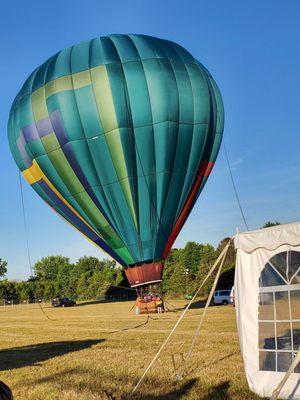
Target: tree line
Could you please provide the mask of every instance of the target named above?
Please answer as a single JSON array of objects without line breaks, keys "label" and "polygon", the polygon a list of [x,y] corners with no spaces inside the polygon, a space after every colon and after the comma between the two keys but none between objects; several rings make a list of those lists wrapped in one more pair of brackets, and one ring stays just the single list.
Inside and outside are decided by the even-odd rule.
[{"label": "tree line", "polygon": [[[75,263],[71,263],[69,258],[61,255],[54,255],[40,259],[34,266],[34,274],[28,280],[19,282],[4,279],[0,280],[0,300],[15,301],[32,301],[37,298],[47,300],[57,297],[69,297],[79,300],[96,299],[110,294],[119,295],[127,293],[135,295],[135,292],[124,289],[129,286],[123,271],[115,262],[106,259],[102,260],[95,257],[82,257]],[[195,292],[224,247],[230,238],[224,238],[216,248],[210,244],[203,244],[191,241],[186,243],[184,248],[171,250],[165,264],[162,283],[151,289],[167,296],[181,296],[189,295]],[[231,243],[218,285],[218,289],[229,289],[233,286],[235,259],[235,251]],[[5,276],[7,269],[7,263],[0,259],[0,278]],[[203,287],[202,294],[206,295],[209,291],[214,277],[210,278]],[[280,223],[268,221],[263,227],[269,227]]]},{"label": "tree line", "polygon": [[[113,261],[86,256],[79,259],[76,263],[72,264],[68,258],[60,255],[54,255],[40,259],[34,266],[34,275],[25,281],[13,281],[6,279],[0,280],[0,299],[8,301],[32,301],[37,298],[47,300],[57,297],[69,297],[79,300],[95,299],[110,294],[120,295],[126,293],[126,287],[130,287],[121,268]],[[171,296],[175,295],[182,296],[194,292],[197,285],[204,277],[226,243],[226,239],[215,249],[211,244],[201,244],[189,241],[183,249],[172,249],[165,263],[163,281],[159,286],[152,289]],[[232,285],[234,261],[234,252],[232,248],[223,271],[231,270],[231,276],[227,285]],[[2,270],[0,261],[0,273],[3,277],[6,272],[6,264]],[[207,292],[210,282],[208,282],[203,292]]]}]

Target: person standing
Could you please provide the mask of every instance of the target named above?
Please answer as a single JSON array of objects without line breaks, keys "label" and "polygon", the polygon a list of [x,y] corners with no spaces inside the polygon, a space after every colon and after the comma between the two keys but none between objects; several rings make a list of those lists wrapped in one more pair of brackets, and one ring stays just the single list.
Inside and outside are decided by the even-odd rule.
[{"label": "person standing", "polygon": [[160,313],[162,313],[162,301],[160,297],[158,296],[157,295],[156,300],[157,312]]}]

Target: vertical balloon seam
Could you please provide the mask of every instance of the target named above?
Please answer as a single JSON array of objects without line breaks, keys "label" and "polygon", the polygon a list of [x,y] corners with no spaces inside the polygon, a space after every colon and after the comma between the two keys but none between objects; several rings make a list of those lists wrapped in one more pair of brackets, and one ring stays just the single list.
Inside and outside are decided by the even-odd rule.
[{"label": "vertical balloon seam", "polygon": [[[120,129],[124,129],[124,134],[120,137],[122,149],[124,153],[124,158],[127,170],[128,179],[134,211],[136,218],[136,224],[134,224],[135,240],[139,242],[139,234],[140,218],[138,210],[137,197],[137,186],[136,179],[137,175],[136,168],[136,159],[135,154],[130,154],[132,138],[131,135],[132,128],[128,119],[128,113],[124,86],[125,86],[121,63],[118,61],[114,64],[116,70],[114,73],[118,75],[118,79],[120,79],[120,92],[116,91],[117,89],[113,83],[113,71],[108,68],[107,71],[108,77],[111,87],[115,110],[117,123]],[[122,105],[123,114],[120,114],[120,105],[118,105],[117,100],[124,102]],[[124,113],[126,117],[126,121],[123,121]],[[118,57],[116,48],[115,50],[116,57]],[[126,207],[128,208],[128,204],[125,203]],[[121,95],[122,100],[119,99]]]},{"label": "vertical balloon seam", "polygon": [[[133,139],[139,162],[141,167],[141,171],[144,178],[145,183],[150,199],[153,209],[156,215],[157,221],[159,226],[162,226],[162,224],[159,216],[157,212],[157,209],[148,184],[147,179],[145,175],[143,163],[140,155],[140,151],[137,143],[135,137],[134,129],[133,130]],[[140,59],[141,68],[143,72],[143,77],[145,81],[145,83],[147,87],[147,91],[149,98],[149,103],[152,114],[152,124],[154,123],[153,118],[153,114],[151,101],[151,97],[149,91],[149,87],[146,75],[141,57],[138,49],[135,43],[131,37],[130,38],[132,43],[135,48]],[[155,257],[155,246],[153,249],[153,254],[152,252],[153,260]],[[129,112],[129,117],[131,114],[130,99],[128,100],[130,109]],[[126,80],[126,76],[125,78],[125,91],[127,87],[127,92],[128,90]],[[132,126],[134,127],[134,125],[132,121]],[[124,74],[125,76],[125,71]],[[132,116],[131,119],[132,120]]]},{"label": "vertical balloon seam", "polygon": [[[220,149],[223,132],[224,126],[224,116],[222,122],[220,119],[220,132],[218,132],[217,127],[217,121],[220,116],[219,111],[222,110],[222,115],[224,112],[223,102],[219,90],[209,72],[204,68],[207,74],[207,79],[210,90],[210,94],[211,100],[215,106],[215,120],[214,141],[213,141],[210,153],[210,158],[212,157],[216,160],[218,153]],[[207,180],[208,175],[205,180],[201,184],[201,186],[196,197],[195,198],[192,206],[194,205],[198,198]],[[217,100],[218,96],[220,100],[220,110],[219,110]],[[213,165],[210,170],[211,173]],[[218,140],[218,135],[220,137]]]},{"label": "vertical balloon seam", "polygon": [[[100,177],[96,174],[98,178],[99,184],[101,187],[103,191],[103,199],[106,203],[110,211],[110,213],[115,222],[116,227],[117,227],[120,238],[122,238],[122,235],[120,229],[119,222],[115,219],[114,214],[111,210],[111,206],[110,206],[108,201],[107,200],[104,188],[101,181]],[[99,111],[97,107],[97,101],[96,103],[95,93],[92,81],[91,71],[92,65],[91,67],[91,63],[92,43],[97,39],[94,39],[90,41],[89,48],[89,72],[91,84],[91,88],[96,108],[97,108],[99,119],[100,119]],[[92,162],[94,166],[95,171],[97,171],[96,165],[92,154],[91,151],[90,152],[90,154]],[[88,145],[89,149],[90,149],[90,145],[88,142]],[[123,240],[123,242],[125,246],[125,242]]]},{"label": "vertical balloon seam", "polygon": [[[95,96],[94,88],[93,81],[92,83],[92,87],[94,95]],[[99,107],[98,106],[97,101],[96,104],[98,112],[99,112]],[[92,76],[91,74],[91,78],[92,80]],[[100,117],[100,113],[99,113],[99,117]],[[108,78],[109,80],[109,77]]]},{"label": "vertical balloon seam", "polygon": [[[194,186],[194,192],[192,189],[191,193],[191,198],[187,200],[185,205],[186,210],[184,213],[184,207],[174,226],[173,231],[171,235],[176,236],[171,239],[170,243],[166,246],[165,253],[167,252],[168,247],[170,248],[174,242],[181,228],[184,224],[194,205],[203,187],[206,180],[212,169],[214,161],[207,160],[207,167],[203,171],[203,177],[197,184],[197,180],[195,181]],[[209,89],[209,94],[212,102],[211,86],[208,80],[208,75],[206,79]],[[213,110],[213,114],[214,118],[217,113],[216,110]],[[201,165],[200,169],[198,177],[201,177]],[[213,140],[211,146],[212,150],[215,140]],[[188,201],[190,201],[190,206],[186,207],[188,205]],[[214,133],[214,138],[216,135]],[[198,191],[197,189],[198,186]]]},{"label": "vertical balloon seam", "polygon": [[[87,139],[85,129],[82,123],[82,116],[80,112],[77,99],[77,95],[76,94],[77,92],[75,88],[76,84],[75,80],[74,80],[77,75],[73,73],[71,59],[72,55],[72,51],[71,50],[70,57],[70,73],[73,90],[74,96],[74,104],[76,104],[76,110],[78,114],[78,119],[80,122],[82,129],[82,130],[84,137],[82,140],[86,140],[84,141],[87,142]],[[115,232],[119,237],[121,241],[120,235],[119,235],[114,226],[114,225],[111,220],[109,220],[107,216],[102,211],[102,206],[99,207],[99,208],[106,219],[108,223],[108,226],[112,226],[110,227],[115,230]],[[88,77],[89,77],[88,85],[83,87],[92,86],[92,83],[90,79],[90,72],[91,71],[87,70],[79,73],[79,74],[87,72]],[[92,202],[93,200],[96,206],[97,206],[98,201],[96,202],[92,199]],[[100,183],[99,178],[98,181]],[[70,143],[72,142],[71,140]],[[90,150],[89,153],[90,155]]]},{"label": "vertical balloon seam", "polygon": [[[177,219],[174,224],[172,231],[170,235],[170,239],[167,243],[164,250],[163,256],[166,257],[175,240],[186,220],[192,209],[193,204],[194,204],[193,200],[196,198],[199,188],[201,188],[201,183],[206,173],[207,168],[206,165],[209,161],[201,161],[199,164],[198,171],[195,177],[194,182],[182,209]],[[207,146],[204,147],[204,154],[207,150]],[[210,91],[208,96],[211,96]],[[211,116],[212,118],[212,113]],[[211,126],[210,129],[211,131]]]},{"label": "vertical balloon seam", "polygon": [[[172,230],[180,213],[180,209],[182,209],[184,205],[186,199],[189,194],[192,187],[195,175],[197,173],[198,167],[202,159],[203,154],[206,146],[208,135],[208,129],[204,140],[204,145],[202,149],[201,154],[199,158],[199,162],[197,168],[196,168],[194,176],[190,181],[189,189],[187,189],[185,194],[183,193],[179,200],[178,207],[176,211],[174,223],[172,228]],[[192,94],[193,94],[194,110],[194,130],[193,135],[195,135],[195,106],[196,108],[195,99],[195,94],[189,69],[186,64],[184,59],[182,57],[178,50],[178,46],[176,46],[173,42],[169,42],[171,46],[178,55],[181,58],[187,72],[188,77],[190,82]],[[189,163],[188,161],[187,170],[191,160],[191,156],[192,148],[193,143],[191,143],[190,154]],[[199,70],[200,74],[203,79],[205,80],[205,79],[202,72],[200,68]],[[186,179],[187,181],[187,177],[186,175]]]},{"label": "vertical balloon seam", "polygon": [[[136,150],[136,144],[133,120],[132,119],[130,101],[127,84],[126,76],[121,58],[117,47],[115,43],[112,38],[109,38],[111,41],[116,50],[117,55],[120,61],[121,75],[122,73],[124,88],[124,98],[126,110],[125,109],[126,116],[126,120],[127,118],[129,123],[128,125],[132,127],[129,130],[129,136],[131,131],[131,139],[133,139],[134,145]],[[140,223],[137,227],[138,246],[140,253],[141,261],[144,260],[144,256],[139,229]],[[137,181],[137,190],[139,190],[138,183]],[[134,161],[137,161],[136,157]],[[136,169],[137,171],[137,167],[136,165]],[[143,279],[144,281],[144,277],[143,275]],[[138,157],[139,159],[139,154]]]},{"label": "vertical balloon seam", "polygon": [[[100,104],[99,105],[100,117],[104,127],[105,135],[104,135],[112,158],[115,169],[119,178],[119,182],[122,188],[130,211],[134,222],[137,228],[137,220],[134,209],[132,195],[130,190],[127,167],[125,161],[124,156],[121,150],[122,146],[119,127],[115,129],[111,130],[104,126],[105,122],[103,115],[102,108],[109,107],[110,114],[113,118],[117,127],[117,119],[109,80],[107,72],[106,66],[100,66],[93,69],[98,71],[101,76],[103,83],[106,87],[106,95],[105,99],[103,98],[104,94],[102,91],[99,91],[99,96],[98,100]],[[114,139],[109,140],[108,134],[112,133],[115,130],[118,136]],[[123,174],[125,173],[127,177],[121,179],[121,169]]]},{"label": "vertical balloon seam", "polygon": [[[165,187],[165,191],[163,195],[164,199],[161,202],[160,212],[158,217],[160,222],[157,234],[155,238],[154,255],[154,260],[161,259],[161,253],[159,247],[160,246],[158,242],[160,238],[160,231],[164,237],[165,243],[168,239],[169,232],[166,231],[163,221],[164,210],[166,205],[169,190],[172,178],[172,170],[173,170],[176,157],[176,152],[173,156],[171,165],[172,165],[171,169],[165,173],[162,172],[163,176],[165,174],[165,179],[169,174],[167,186]],[[175,72],[171,61],[163,48],[159,40],[157,44],[165,58],[167,64],[168,64],[173,77],[177,94],[177,115],[179,115],[179,98],[178,85]],[[174,121],[176,128],[176,149],[178,144],[179,130],[179,121]],[[170,111],[168,108],[168,118],[167,120],[168,132],[170,132],[172,123],[170,116]],[[160,57],[158,57],[157,60],[161,70],[162,70],[161,62],[160,61]],[[149,83],[147,80],[147,84],[149,87]],[[156,137],[154,136],[154,142]]]},{"label": "vertical balloon seam", "polygon": [[[112,93],[111,85],[110,87],[112,100],[112,104],[114,108],[115,116],[115,120],[118,131],[119,130],[123,127],[120,127],[118,121],[118,116],[116,108],[115,110],[113,91]],[[125,204],[127,204],[127,207],[130,212],[130,205],[128,201],[128,197],[127,195],[127,200]],[[108,83],[110,86],[110,80],[107,68],[106,67],[107,73],[107,77]],[[120,143],[122,150],[123,148],[122,142],[120,136]],[[129,176],[128,172],[127,173],[127,178],[129,184]],[[127,171],[127,167],[125,163],[126,172]],[[136,225],[135,223],[135,227],[136,229]],[[132,193],[131,196],[132,198]],[[137,223],[137,218],[136,221]],[[125,199],[126,201],[126,198]],[[132,213],[131,214],[132,216]],[[134,263],[134,260],[133,261]]]},{"label": "vertical balloon seam", "polygon": [[[180,95],[178,82],[177,75],[179,71],[178,68],[175,63],[176,61],[174,60],[180,60],[181,64],[181,66],[185,68],[186,74],[186,82],[189,82],[190,86],[190,93],[194,94],[193,93],[191,83],[188,76],[184,60],[183,61],[180,55],[180,54],[173,49],[172,42],[168,42],[168,48],[172,48],[175,52],[176,58],[175,56],[173,60],[173,55],[170,54],[165,52],[166,56],[169,60],[173,70],[174,70],[174,73],[177,84],[178,94],[178,98],[180,98]],[[169,200],[171,184],[173,183],[174,179],[174,171],[175,163],[178,158],[178,142],[175,154],[173,168],[169,189],[167,195],[165,206],[166,207]],[[183,126],[188,126],[187,122],[186,121],[182,121],[180,120],[181,116],[180,109],[178,112],[179,119],[178,122],[178,129],[180,129],[180,126],[185,127]],[[189,152],[190,154],[192,142],[192,138],[190,138]],[[169,236],[172,230],[172,226],[170,226],[169,229]],[[192,122],[191,124],[193,132],[194,134],[194,125]],[[171,218],[174,222],[174,210],[173,213],[173,217]],[[180,139],[179,135],[177,139]],[[189,160],[185,160],[186,163]],[[194,114],[193,117],[194,119]]]},{"label": "vertical balloon seam", "polygon": [[[138,235],[140,227],[140,219],[139,212],[138,195],[137,176],[137,172],[136,153],[132,154],[132,159],[128,158],[127,152],[130,148],[130,144],[132,144],[132,139],[134,126],[130,118],[131,109],[129,110],[127,97],[126,96],[126,79],[124,70],[117,47],[116,46],[111,37],[108,37],[109,41],[114,49],[117,59],[116,65],[118,65],[118,75],[123,83],[121,83],[122,89],[121,91],[124,102],[124,106],[125,110],[122,110],[125,115],[126,120],[125,124],[125,128],[126,134],[121,142],[123,150],[125,154],[125,163],[128,169],[131,173],[130,177],[129,182],[133,204],[137,222],[136,227],[136,231]],[[114,103],[118,125],[122,127],[122,118],[125,116],[121,114],[119,108],[117,108],[116,99],[116,94],[111,88],[114,101]],[[110,78],[112,74],[108,69],[108,74],[110,85],[113,85],[113,79]],[[134,168],[131,172],[130,168]]]},{"label": "vertical balloon seam", "polygon": [[[155,211],[157,215],[159,224],[160,225],[159,228],[163,233],[165,237],[165,239],[166,241],[168,237],[165,231],[163,223],[161,219],[161,216],[158,215],[156,207],[154,206],[155,207]],[[148,88],[148,93],[149,91],[149,84],[147,79],[147,75],[146,73],[142,62],[143,73],[144,73],[146,83]],[[154,250],[153,259],[161,259],[161,257],[156,257],[155,255],[156,251],[154,247]],[[135,43],[131,36],[131,40],[132,40],[135,47],[137,47]],[[166,59],[169,59],[164,51],[163,52],[165,55]],[[173,160],[173,164],[176,157],[177,156],[174,156]],[[157,234],[156,239],[157,241],[158,236]],[[137,52],[139,53],[139,51],[137,48]],[[167,122],[171,122],[169,120],[169,118]],[[175,80],[176,82],[176,78],[174,75]],[[150,97],[150,102],[151,100],[151,95]],[[170,178],[169,182],[169,184],[171,180]],[[176,88],[178,88],[177,85]],[[174,72],[174,69],[173,70]],[[150,194],[151,196],[151,193]]]},{"label": "vertical balloon seam", "polygon": [[[160,230],[164,230],[163,223],[162,218],[163,220],[164,211],[166,204],[169,190],[171,183],[173,170],[175,162],[179,136],[179,128],[180,120],[179,122],[180,110],[179,93],[178,88],[178,84],[174,67],[171,60],[163,47],[163,45],[159,40],[155,39],[154,40],[155,42],[160,49],[165,58],[168,62],[173,75],[176,89],[177,93],[178,103],[178,114],[177,112],[178,117],[178,121],[174,121],[176,122],[176,150],[174,154],[173,155],[172,166],[172,170],[170,170],[170,176],[168,179],[168,185],[165,192],[164,198],[164,202],[162,203],[161,214],[160,213],[161,226]],[[165,233],[166,241],[167,243],[169,235],[169,231],[168,233]],[[157,241],[159,238],[159,231],[156,238],[156,246],[157,246]],[[157,247],[155,249],[155,253],[156,255]]]},{"label": "vertical balloon seam", "polygon": [[[167,188],[166,195],[164,205],[162,211],[162,220],[166,216],[168,204],[170,196],[170,192],[171,186],[175,178],[174,177],[174,170],[177,158],[178,158],[179,135],[179,131],[181,123],[180,118],[180,102],[178,103],[179,107],[178,112],[177,131],[177,142],[176,149],[174,153],[173,161],[173,165],[169,181],[168,190]],[[162,48],[162,50],[165,55],[165,56],[169,61],[174,74],[177,90],[178,95],[178,99],[180,99],[178,83],[178,79],[177,78],[175,65],[173,65],[173,58],[170,58],[169,54],[167,53],[166,52],[164,48]],[[167,254],[163,254],[163,258],[165,258]],[[159,44],[161,48],[163,44]],[[168,235],[166,243],[168,240],[169,235]],[[170,235],[170,230],[169,233]]]},{"label": "vertical balloon seam", "polygon": [[[97,168],[95,168],[100,182],[103,188],[105,198],[108,198],[108,194],[111,200],[110,209],[113,208],[116,212],[116,207],[113,200],[113,197],[108,193],[106,192],[110,190],[108,186],[106,184],[105,190],[104,187],[102,184],[101,179],[97,171]],[[94,84],[92,74],[91,76],[92,86],[92,90],[95,98],[95,94],[94,89]],[[95,99],[96,108],[98,113],[99,113],[98,109],[98,105]],[[92,154],[92,158],[95,166],[95,164],[94,157]],[[133,255],[130,255],[130,256],[132,260],[131,262],[133,262]],[[122,238],[122,234],[120,234],[120,238]],[[126,249],[128,253],[129,255],[129,250],[127,249]],[[100,114],[97,115],[99,115],[99,119],[100,118]],[[118,224],[119,226],[119,221]],[[116,214],[118,214],[117,212]]]},{"label": "vertical balloon seam", "polygon": [[[126,118],[128,126],[128,136],[131,143],[133,141],[135,147],[136,144],[134,136],[134,126],[132,118],[131,111],[130,100],[128,92],[126,77],[123,65],[120,56],[118,49],[115,43],[111,37],[109,37],[109,41],[110,40],[116,52],[116,54],[120,63],[120,67],[121,75],[123,81],[125,112]],[[140,259],[143,260],[144,256],[140,233],[140,223],[139,212],[138,195],[139,189],[137,176],[132,178],[136,180],[136,185],[137,195],[132,194],[132,198],[134,199],[135,210],[137,217],[138,225],[137,223],[136,230],[138,243],[138,247],[140,254]],[[135,164],[136,162],[135,169],[137,174],[137,160],[135,155]]]},{"label": "vertical balloon seam", "polygon": [[[186,170],[188,170],[188,167],[190,163],[192,150],[193,140],[195,133],[195,106],[196,108],[195,99],[195,95],[190,75],[189,71],[184,60],[181,55],[178,51],[177,47],[171,42],[170,43],[171,46],[182,61],[182,65],[183,65],[186,71],[189,81],[193,98],[193,137],[191,141],[190,148],[189,158],[187,161]],[[175,219],[172,228],[173,230],[174,225],[176,222],[176,218],[178,214],[178,209],[177,209],[175,214]],[[185,183],[188,178],[187,174],[184,181],[183,186],[183,188]],[[180,201],[179,199],[178,207],[180,206],[181,196],[180,197]],[[199,158],[200,160],[202,157],[202,153]],[[190,191],[187,191],[187,196],[189,192]]]},{"label": "vertical balloon seam", "polygon": [[[156,216],[156,224],[160,223],[159,218],[154,200],[146,177],[144,165],[142,161],[141,152],[134,133],[134,139],[135,149],[139,163],[142,175],[144,179],[146,189],[148,193],[150,200],[150,217],[153,212],[151,212],[151,208],[153,210]],[[152,128],[154,123],[152,114],[153,115],[151,102],[151,98],[148,86],[142,59],[137,47],[134,42],[132,37],[129,37],[131,44],[135,50],[138,57],[138,62],[140,66],[141,70],[141,76],[145,85],[147,89],[147,97],[149,102],[149,106],[151,111]],[[153,248],[152,249],[152,255],[151,259],[155,258],[154,257]],[[151,130],[153,134],[153,127]],[[127,79],[126,81],[126,87],[127,85]],[[129,93],[129,88],[127,90]],[[132,125],[134,126],[134,122]],[[153,138],[152,141],[153,143]]]},{"label": "vertical balloon seam", "polygon": [[[158,198],[157,195],[157,184],[155,185],[156,197],[156,204],[154,205],[153,206],[157,220],[158,220],[158,224],[156,228],[156,233],[154,236],[153,256],[153,260],[157,260],[158,259],[157,254],[157,245],[158,247],[157,241],[159,237],[159,232],[161,231],[164,238],[167,240],[168,236],[166,232],[165,231],[162,220],[162,215],[158,212],[157,205]],[[145,74],[145,79],[148,90],[150,94],[149,87],[150,85],[148,79],[147,74],[143,65],[144,76]],[[155,164],[156,177],[158,176],[157,167],[156,168],[157,162],[156,164],[157,159],[156,154],[155,154],[154,158],[156,165]],[[153,140],[155,143],[155,128],[153,125],[152,134]],[[169,132],[169,127],[170,121],[169,123],[170,118],[169,111],[168,109],[168,120],[167,122],[168,130]],[[160,62],[160,58],[157,58],[157,61],[160,68],[162,71],[162,68]],[[150,102],[151,108],[152,106],[153,100],[149,93]],[[156,147],[154,142],[154,149],[156,149]],[[163,171],[162,174],[164,174]]]}]

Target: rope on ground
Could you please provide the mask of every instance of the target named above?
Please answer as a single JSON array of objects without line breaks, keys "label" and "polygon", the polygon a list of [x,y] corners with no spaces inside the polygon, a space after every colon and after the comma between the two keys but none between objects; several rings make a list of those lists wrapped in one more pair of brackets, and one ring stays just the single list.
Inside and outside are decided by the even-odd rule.
[{"label": "rope on ground", "polygon": [[[178,308],[174,306],[168,301],[164,298],[162,298],[162,299],[165,305],[166,303],[167,307],[166,307],[168,311],[173,311],[174,312],[178,310]],[[171,310],[169,309],[168,306],[168,305],[173,309]]]},{"label": "rope on ground", "polygon": [[160,347],[159,349],[148,366],[135,386],[131,393],[132,396],[141,384],[147,374],[159,356],[161,352],[165,347],[174,333],[181,321],[184,317],[188,310],[195,300],[203,286],[215,270],[219,263],[221,261],[228,250],[231,241],[229,241],[222,251],[210,270],[195,293],[193,297],[185,308],[172,329],[167,337]]},{"label": "rope on ground", "polygon": [[55,321],[56,320],[48,316],[44,309],[43,308],[40,302],[38,303],[41,311],[47,319],[51,321]]},{"label": "rope on ground", "polygon": [[150,322],[151,318],[152,319],[148,313],[146,320],[143,322],[135,326],[131,327],[124,328],[119,330],[113,331],[112,334],[117,333],[133,330],[146,325]]}]

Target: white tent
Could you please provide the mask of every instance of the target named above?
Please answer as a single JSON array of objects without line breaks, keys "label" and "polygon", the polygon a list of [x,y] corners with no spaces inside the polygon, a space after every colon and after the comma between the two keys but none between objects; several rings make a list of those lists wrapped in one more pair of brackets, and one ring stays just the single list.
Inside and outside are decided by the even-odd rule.
[{"label": "white tent", "polygon": [[[280,384],[298,351],[300,344],[300,222],[298,222],[235,235],[234,241],[237,252],[235,283],[235,299],[237,315],[237,320],[241,349],[243,356],[245,370],[250,389],[262,397],[270,397],[274,389]],[[300,367],[299,363],[281,390],[279,398],[286,399],[300,399]]]}]

